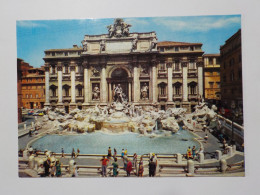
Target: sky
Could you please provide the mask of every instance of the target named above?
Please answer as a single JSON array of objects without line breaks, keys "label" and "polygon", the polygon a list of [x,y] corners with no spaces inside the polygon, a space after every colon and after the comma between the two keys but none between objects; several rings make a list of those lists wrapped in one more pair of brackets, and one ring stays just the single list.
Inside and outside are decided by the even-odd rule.
[{"label": "sky", "polygon": [[[114,18],[107,18],[105,19],[86,19],[64,20],[20,20],[16,22],[17,32],[17,57],[22,59],[26,62],[35,67],[39,67],[44,65],[44,50],[51,49],[55,49],[72,48],[75,44],[81,47],[81,42],[84,38],[84,35],[90,35],[107,34],[108,32],[106,26],[114,23]],[[172,41],[181,42],[202,43],[203,45],[202,49],[206,54],[219,53],[220,46],[224,44],[226,40],[239,30],[241,27],[241,15],[219,15],[217,16],[185,16],[171,17],[127,18],[123,18],[125,22],[132,25],[129,32],[148,32],[155,31],[157,35],[158,41]]]}]

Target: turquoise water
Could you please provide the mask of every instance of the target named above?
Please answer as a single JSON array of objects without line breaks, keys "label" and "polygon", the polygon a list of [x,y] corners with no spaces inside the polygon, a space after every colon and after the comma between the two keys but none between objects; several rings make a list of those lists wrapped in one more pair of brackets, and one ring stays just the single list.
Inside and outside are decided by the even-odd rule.
[{"label": "turquoise water", "polygon": [[[35,141],[32,145],[32,147],[38,149],[43,150],[47,149],[56,153],[60,153],[63,146],[65,153],[71,153],[74,147],[76,151],[78,147],[81,154],[107,154],[108,147],[110,146],[112,150],[116,147],[118,155],[124,149],[128,149],[128,154],[132,154],[136,153],[140,155],[142,154],[146,154],[151,152],[159,154],[171,154],[180,153],[184,154],[189,146],[191,147],[195,145],[197,149],[200,147],[199,143],[193,139],[194,135],[185,130],[181,130],[176,134],[172,134],[171,136],[157,137],[152,138],[135,133],[113,134],[106,134],[101,132],[97,132],[88,134],[78,135],[47,135]],[[184,138],[188,141],[183,141]]]}]

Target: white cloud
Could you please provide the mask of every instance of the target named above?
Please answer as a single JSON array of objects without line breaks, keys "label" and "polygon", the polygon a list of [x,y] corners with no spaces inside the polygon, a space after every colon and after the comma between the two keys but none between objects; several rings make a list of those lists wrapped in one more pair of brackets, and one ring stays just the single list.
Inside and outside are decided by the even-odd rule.
[{"label": "white cloud", "polygon": [[47,25],[38,23],[36,21],[32,21],[20,20],[21,21],[17,21],[17,26],[24,27],[45,27],[46,29]]},{"label": "white cloud", "polygon": [[240,24],[241,20],[242,19],[238,16],[233,16],[235,17],[223,17],[219,18],[213,17],[194,17],[196,18],[190,17],[183,17],[182,19],[178,18],[155,18],[153,21],[159,25],[162,25],[172,30],[173,31],[192,31],[203,32],[208,31],[212,29],[218,29],[228,27],[229,25],[236,24]]}]

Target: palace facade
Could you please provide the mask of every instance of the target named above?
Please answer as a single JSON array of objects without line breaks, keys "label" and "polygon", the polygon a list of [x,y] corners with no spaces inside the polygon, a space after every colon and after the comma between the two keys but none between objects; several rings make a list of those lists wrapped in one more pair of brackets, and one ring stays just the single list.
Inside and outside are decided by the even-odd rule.
[{"label": "palace facade", "polygon": [[108,34],[94,35],[85,35],[84,39],[80,48],[76,45],[69,49],[53,49],[45,50],[45,55],[44,59],[45,63],[45,106],[55,108],[64,108],[68,112],[72,109],[77,108],[81,109],[93,106],[97,104],[104,106],[118,100],[118,89],[121,89],[121,98],[134,104],[139,106],[152,105],[164,110],[170,107],[182,107],[187,108],[189,112],[203,97],[203,58],[202,43],[196,43],[174,42],[170,41],[158,42],[157,37],[155,32],[138,33],[130,33],[128,29],[132,26],[127,24],[121,19],[115,19],[114,24],[108,26]]},{"label": "palace facade", "polygon": [[205,54],[203,55],[204,63],[204,89],[205,89],[204,93],[205,97],[205,101],[209,102],[218,106],[220,104],[221,96],[220,89],[221,91],[220,84],[220,54]]},{"label": "palace facade", "polygon": [[242,75],[242,61],[241,38],[241,29],[240,29],[233,35],[227,40],[226,39],[225,44],[220,47],[221,69],[220,67],[221,75],[221,99],[222,105],[224,108],[231,109],[231,105],[234,104],[236,108],[244,109],[243,108],[243,98]]}]

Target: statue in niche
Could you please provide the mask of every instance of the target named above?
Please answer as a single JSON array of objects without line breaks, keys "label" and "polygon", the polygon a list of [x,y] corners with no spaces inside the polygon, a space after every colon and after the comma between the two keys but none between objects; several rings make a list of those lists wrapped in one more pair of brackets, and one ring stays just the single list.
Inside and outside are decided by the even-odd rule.
[{"label": "statue in niche", "polygon": [[157,39],[155,38],[153,38],[151,45],[150,51],[151,50],[156,49],[157,43]]},{"label": "statue in niche", "polygon": [[144,75],[148,75],[148,67],[146,65],[142,65],[141,68],[141,74]]},{"label": "statue in niche", "polygon": [[100,91],[97,83],[93,89],[92,96],[93,101],[94,100],[99,100],[100,98]]},{"label": "statue in niche", "polygon": [[97,68],[93,67],[92,72],[92,76],[97,77],[101,76],[100,75],[100,72]]},{"label": "statue in niche", "polygon": [[141,90],[141,98],[145,100],[146,99],[148,99],[149,86],[148,88],[147,83],[144,83],[144,84]]},{"label": "statue in niche", "polygon": [[105,41],[103,39],[100,43],[100,52],[105,51]]},{"label": "statue in niche", "polygon": [[116,102],[120,102],[121,104],[124,100],[124,96],[122,88],[120,84],[119,84],[115,87],[114,92],[114,101]]}]

